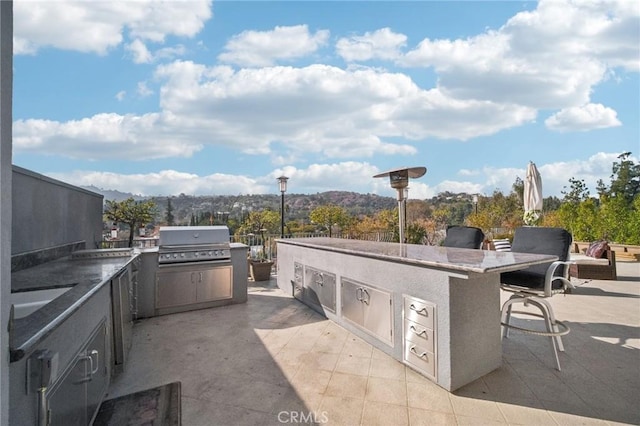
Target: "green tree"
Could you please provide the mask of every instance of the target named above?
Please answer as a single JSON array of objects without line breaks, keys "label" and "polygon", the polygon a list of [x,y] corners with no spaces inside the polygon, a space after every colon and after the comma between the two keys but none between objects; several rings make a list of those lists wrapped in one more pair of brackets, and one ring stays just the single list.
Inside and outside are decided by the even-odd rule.
[{"label": "green tree", "polygon": [[310,212],[309,217],[312,222],[323,227],[329,231],[329,237],[331,237],[333,225],[343,229],[350,223],[350,216],[344,208],[334,205],[327,205],[319,206]]},{"label": "green tree", "polygon": [[259,234],[262,247],[261,259],[266,259],[267,254],[265,233],[271,234],[275,234],[278,232],[280,221],[280,214],[271,210],[263,210],[259,211],[254,211],[250,212],[246,219],[238,229],[235,235]]},{"label": "green tree", "polygon": [[634,203],[635,198],[640,194],[640,165],[636,165],[633,161],[629,159],[631,152],[626,152],[618,155],[619,162],[614,162],[612,167],[611,182],[609,189],[605,190],[604,183],[600,180],[598,184],[600,195],[605,195],[616,198],[622,198],[628,207]]},{"label": "green tree", "polygon": [[152,201],[140,201],[136,202],[133,198],[129,198],[120,202],[113,200],[106,200],[105,216],[108,220],[123,223],[129,227],[129,231],[128,247],[132,247],[135,230],[140,226],[146,223],[153,221],[156,213],[156,204]]},{"label": "green tree", "polygon": [[[568,229],[576,240],[581,239],[577,236],[580,235],[590,227],[585,224],[585,218],[581,219],[579,217],[580,204],[589,199],[589,191],[584,180],[579,180],[572,177],[569,179],[570,187],[568,190],[565,188],[560,192],[564,195],[562,204],[558,212],[560,220],[564,227]],[[583,208],[583,212],[589,210]]]},{"label": "green tree", "polygon": [[173,213],[173,209],[172,204],[170,196],[168,199],[167,197],[167,205],[165,217],[166,222],[168,226],[172,226],[175,225],[175,218]]}]

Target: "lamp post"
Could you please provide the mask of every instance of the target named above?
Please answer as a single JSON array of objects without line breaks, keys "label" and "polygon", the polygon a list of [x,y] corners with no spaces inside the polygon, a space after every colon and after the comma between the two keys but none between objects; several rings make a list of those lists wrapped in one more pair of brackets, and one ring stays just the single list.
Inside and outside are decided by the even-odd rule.
[{"label": "lamp post", "polygon": [[475,194],[473,196],[473,201],[475,208],[475,213],[477,216],[478,210],[478,196],[479,195]]},{"label": "lamp post", "polygon": [[278,178],[277,179],[279,183],[279,189],[281,193],[281,238],[284,238],[284,214],[285,208],[284,199],[284,195],[287,189],[287,182],[289,178],[283,175]]}]

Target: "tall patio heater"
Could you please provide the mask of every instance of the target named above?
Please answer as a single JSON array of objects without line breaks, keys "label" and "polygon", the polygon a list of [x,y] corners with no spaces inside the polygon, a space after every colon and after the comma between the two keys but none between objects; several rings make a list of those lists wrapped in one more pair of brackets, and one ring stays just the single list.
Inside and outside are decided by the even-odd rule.
[{"label": "tall patio heater", "polygon": [[408,188],[409,178],[418,178],[423,176],[427,171],[426,167],[414,167],[410,168],[401,168],[387,171],[373,176],[375,178],[385,177],[389,176],[391,187],[397,190],[399,226],[399,239],[400,243],[405,243],[406,211],[406,199],[408,195]]}]

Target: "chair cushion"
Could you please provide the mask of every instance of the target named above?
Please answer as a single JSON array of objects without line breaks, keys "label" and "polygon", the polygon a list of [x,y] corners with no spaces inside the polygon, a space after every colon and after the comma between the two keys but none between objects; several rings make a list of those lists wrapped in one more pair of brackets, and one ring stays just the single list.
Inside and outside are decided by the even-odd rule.
[{"label": "chair cushion", "polygon": [[484,234],[481,229],[475,227],[457,226],[450,226],[447,231],[443,246],[448,247],[479,249],[484,239]]},{"label": "chair cushion", "polygon": [[603,254],[609,249],[608,241],[597,241],[592,243],[587,249],[585,254],[590,257],[597,259],[602,258]]},{"label": "chair cushion", "polygon": [[493,242],[494,247],[495,251],[511,251],[511,244],[509,240],[510,239],[494,239]]},{"label": "chair cushion", "polygon": [[[572,240],[571,234],[567,231],[561,228],[529,227],[516,228],[511,250],[513,252],[556,255],[560,261],[567,261],[569,254],[569,250]],[[515,285],[532,288],[540,288],[544,287],[544,281],[546,273],[550,263],[546,263],[538,265],[534,265],[525,269],[501,274],[501,283]],[[556,269],[554,276],[564,276],[565,272],[565,266],[561,266]],[[563,285],[558,280],[554,284],[553,288],[559,288]]]}]

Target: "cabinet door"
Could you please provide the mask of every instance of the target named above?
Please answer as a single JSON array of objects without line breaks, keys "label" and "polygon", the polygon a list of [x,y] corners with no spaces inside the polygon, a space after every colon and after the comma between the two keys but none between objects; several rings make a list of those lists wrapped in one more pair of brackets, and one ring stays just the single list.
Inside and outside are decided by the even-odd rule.
[{"label": "cabinet door", "polygon": [[374,336],[388,344],[393,344],[392,333],[393,323],[391,298],[391,294],[363,284],[358,282],[343,278],[341,284],[342,316],[358,325]]},{"label": "cabinet door", "polygon": [[342,307],[341,305],[342,316],[360,326],[364,326],[364,306],[362,302],[362,286],[358,283],[343,278],[341,282],[341,295]]},{"label": "cabinet door", "polygon": [[366,329],[380,339],[388,343],[392,343],[392,334],[393,322],[392,313],[391,294],[368,286],[362,286],[362,303],[364,306],[364,315],[363,324]]},{"label": "cabinet door", "polygon": [[309,303],[318,307],[323,307],[335,313],[336,297],[335,299],[336,276],[333,274],[314,269],[315,268],[306,268],[305,274],[304,299]]},{"label": "cabinet door", "polygon": [[106,317],[92,334],[87,343],[78,354],[70,367],[54,385],[47,394],[47,401],[51,426],[71,426],[80,425],[85,426],[91,423],[98,410],[101,401],[109,384],[110,364],[107,328],[107,322]]},{"label": "cabinet door", "polygon": [[196,287],[197,277],[195,273],[191,271],[159,271],[156,276],[156,308],[163,308],[191,304],[196,302]]},{"label": "cabinet door", "polygon": [[201,302],[228,299],[232,298],[232,266],[222,266],[194,272],[197,276],[196,293],[196,301]]},{"label": "cabinet door", "polygon": [[87,417],[90,421],[96,415],[103,397],[107,390],[109,384],[110,368],[110,352],[108,342],[108,335],[106,321],[96,331],[93,337],[88,344],[84,354],[87,371],[87,409]]},{"label": "cabinet door", "polygon": [[81,353],[76,358],[68,371],[54,386],[48,393],[47,398],[48,403],[50,426],[86,426],[88,423],[86,407],[86,388],[87,370],[86,363],[82,359]]}]

